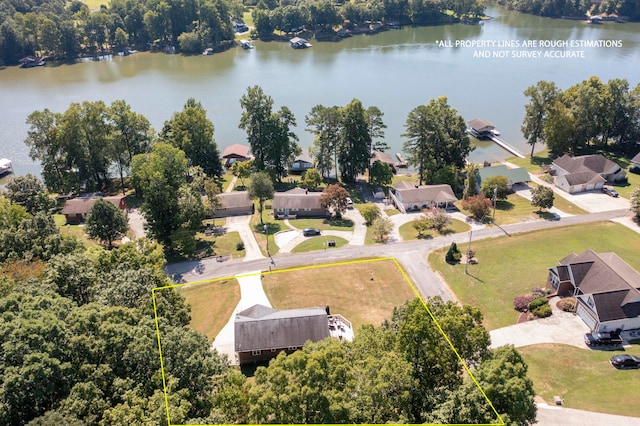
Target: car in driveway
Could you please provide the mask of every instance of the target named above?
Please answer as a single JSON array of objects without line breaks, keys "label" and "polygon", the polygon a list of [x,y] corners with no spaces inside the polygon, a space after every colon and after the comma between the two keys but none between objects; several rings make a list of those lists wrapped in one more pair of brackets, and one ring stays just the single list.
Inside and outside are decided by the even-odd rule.
[{"label": "car in driveway", "polygon": [[303,235],[306,236],[316,236],[321,235],[321,231],[319,229],[315,228],[305,228],[303,231]]},{"label": "car in driveway", "polygon": [[352,209],[353,207],[353,202],[351,198],[349,197],[348,196],[346,200],[347,204],[347,208]]},{"label": "car in driveway", "polygon": [[602,345],[609,346],[620,345],[623,343],[622,339],[618,333],[595,332],[591,333],[584,334],[585,343],[589,346],[595,346]]},{"label": "car in driveway", "polygon": [[613,367],[620,369],[635,369],[640,368],[640,357],[632,355],[626,354],[614,355],[616,356],[611,357],[610,362]]},{"label": "car in driveway", "polygon": [[619,197],[619,195],[615,189],[608,187],[603,187],[602,190],[602,192],[610,196],[615,198]]}]

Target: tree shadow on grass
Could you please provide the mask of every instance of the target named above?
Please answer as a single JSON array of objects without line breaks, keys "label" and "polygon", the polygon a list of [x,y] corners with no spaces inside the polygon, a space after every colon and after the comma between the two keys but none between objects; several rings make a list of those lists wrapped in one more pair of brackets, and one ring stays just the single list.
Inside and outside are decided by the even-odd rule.
[{"label": "tree shadow on grass", "polygon": [[496,202],[496,209],[502,211],[509,211],[514,209],[515,205],[509,201],[503,200]]},{"label": "tree shadow on grass", "polygon": [[337,218],[333,219],[324,219],[322,223],[329,226],[338,227],[350,228],[354,226],[354,222],[353,221],[349,219],[342,218],[338,219]]},{"label": "tree shadow on grass", "polygon": [[266,225],[267,226],[268,234],[272,235],[278,232],[282,229],[282,227],[280,223],[268,222],[264,224],[257,223],[254,227],[254,232],[258,233],[265,234],[265,230],[264,226]]},{"label": "tree shadow on grass", "polygon": [[552,221],[559,220],[559,216],[556,214],[551,212],[545,211],[535,211],[534,213],[540,217],[540,218],[545,220]]},{"label": "tree shadow on grass", "polygon": [[553,161],[553,159],[549,157],[538,156],[534,154],[533,158],[530,159],[531,164],[539,166],[546,165],[550,165]]},{"label": "tree shadow on grass", "polygon": [[430,234],[418,234],[417,239],[429,240],[433,239],[433,236]]}]

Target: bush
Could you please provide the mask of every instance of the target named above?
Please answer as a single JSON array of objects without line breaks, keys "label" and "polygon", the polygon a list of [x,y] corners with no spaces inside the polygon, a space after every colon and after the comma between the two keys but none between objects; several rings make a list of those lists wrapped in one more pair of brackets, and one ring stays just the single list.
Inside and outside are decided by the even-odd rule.
[{"label": "bush", "polygon": [[548,299],[545,297],[538,297],[529,303],[528,308],[532,312],[537,308],[544,305],[548,305]]},{"label": "bush", "polygon": [[537,298],[533,295],[529,294],[528,295],[524,295],[518,296],[514,298],[513,303],[516,310],[520,312],[525,312],[528,308],[530,303]]},{"label": "bush", "polygon": [[461,254],[457,247],[457,243],[453,242],[450,247],[446,254],[445,259],[447,263],[455,263],[459,262],[461,258]]},{"label": "bush", "polygon": [[536,317],[541,318],[545,318],[551,315],[552,313],[551,308],[548,303],[537,307],[531,311]]},{"label": "bush", "polygon": [[239,251],[244,250],[245,246],[243,241],[239,241],[236,245],[236,250]]},{"label": "bush", "polygon": [[566,312],[575,312],[576,310],[576,299],[573,297],[568,297],[561,299],[557,304],[558,308]]}]

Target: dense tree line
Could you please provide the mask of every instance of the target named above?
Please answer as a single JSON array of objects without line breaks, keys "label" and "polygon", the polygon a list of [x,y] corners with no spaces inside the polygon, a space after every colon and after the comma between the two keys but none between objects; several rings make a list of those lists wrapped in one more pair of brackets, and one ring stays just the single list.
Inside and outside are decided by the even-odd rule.
[{"label": "dense tree line", "polygon": [[[112,0],[101,6],[99,10],[92,11],[83,3],[77,0],[66,2],[60,0],[22,1],[0,0],[0,63],[13,64],[26,55],[35,54],[61,59],[72,59],[82,55],[98,55],[131,46],[146,49],[151,43],[160,47],[173,46],[187,53],[201,53],[205,47],[222,48],[234,40],[231,17],[241,18],[245,7],[239,0]],[[260,0],[252,12],[257,34],[260,38],[272,38],[274,30],[289,32],[304,27],[318,31],[333,31],[334,27],[341,25],[363,24],[372,21],[388,20],[410,24],[421,24],[454,20],[449,11],[453,11],[455,17],[466,15],[481,16],[485,7],[477,0],[449,0],[445,1],[423,0],[388,0],[348,1],[339,5],[328,0],[307,0],[280,2]]]},{"label": "dense tree line", "polygon": [[522,127],[523,134],[532,148],[532,156],[536,144],[543,142],[554,155],[566,153],[574,154],[588,147],[611,150],[633,155],[637,152],[636,142],[640,137],[640,85],[630,89],[627,79],[613,79],[604,84],[598,77],[594,76],[562,91],[553,82],[541,81],[525,90],[524,94],[530,99],[525,106],[525,115]]},{"label": "dense tree line", "polygon": [[[90,11],[86,4],[76,0],[69,2],[57,0],[33,1],[28,0],[18,2],[2,0],[0,4],[0,63],[15,64],[21,57],[35,53],[59,59],[72,59],[82,55],[95,55],[122,49],[127,46],[146,48],[148,44],[158,42],[161,46],[176,45],[184,39],[185,46],[200,51],[207,46],[220,47],[231,42],[234,36],[231,24],[229,3],[224,0],[148,0],[144,1],[114,0],[107,2],[96,11]],[[196,37],[196,46],[187,41]]]},{"label": "dense tree line", "polygon": [[559,17],[564,16],[581,17],[586,15],[613,14],[624,16],[632,20],[640,20],[640,4],[635,0],[605,0],[601,2],[595,2],[588,0],[497,0],[498,3],[512,9],[531,14],[549,17]]},{"label": "dense tree line", "polygon": [[[275,30],[287,33],[294,31],[303,27],[312,28],[318,31],[327,31],[338,25],[342,25],[347,28],[356,25],[379,21],[398,22],[404,24],[423,24],[444,22],[465,16],[479,17],[484,14],[485,7],[479,1],[471,0],[449,0],[445,1],[419,0],[412,1],[404,0],[389,0],[347,1],[340,4],[326,0],[305,0],[294,2],[276,2],[272,0],[259,0],[252,14],[258,37],[268,39],[272,37]],[[453,16],[448,12],[453,12]]]},{"label": "dense tree line", "polygon": [[[10,200],[0,196],[0,312],[3,319],[0,329],[0,424],[10,425],[81,424],[87,425],[167,424],[151,290],[171,283],[163,272],[164,260],[162,247],[145,239],[127,243],[112,251],[93,249],[89,253],[76,238],[61,236],[45,205],[27,212],[24,201],[14,188]],[[212,393],[217,383],[231,373],[226,360],[210,350],[206,337],[185,327],[190,321],[189,310],[178,291],[168,289],[156,292],[156,303],[163,350],[166,383],[170,391],[168,401],[173,423],[226,423],[218,409]]]}]

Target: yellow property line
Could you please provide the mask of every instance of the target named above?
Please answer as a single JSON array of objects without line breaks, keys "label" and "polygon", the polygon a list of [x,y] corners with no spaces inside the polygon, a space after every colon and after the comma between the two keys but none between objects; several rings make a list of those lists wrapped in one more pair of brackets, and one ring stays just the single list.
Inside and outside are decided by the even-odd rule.
[{"label": "yellow property line", "polygon": [[211,279],[179,284],[157,287],[152,290],[152,295],[160,361],[166,413],[167,417],[167,424],[170,426],[181,426],[179,425],[171,425],[169,409],[168,398],[162,354],[161,340],[156,305],[155,292],[166,289],[210,283],[244,277],[259,275],[269,275],[273,274],[337,266],[375,262],[386,261],[392,261],[396,266],[417,297],[419,298],[423,306],[433,321],[439,331],[454,352],[458,359],[462,364],[465,370],[489,405],[499,421],[499,425],[506,425],[503,420],[491,402],[475,377],[467,364],[462,358],[446,334],[422,297],[417,288],[410,279],[402,267],[395,258],[387,257],[385,258],[374,258],[336,262],[325,264],[295,267],[279,270],[240,274],[234,276]]}]

